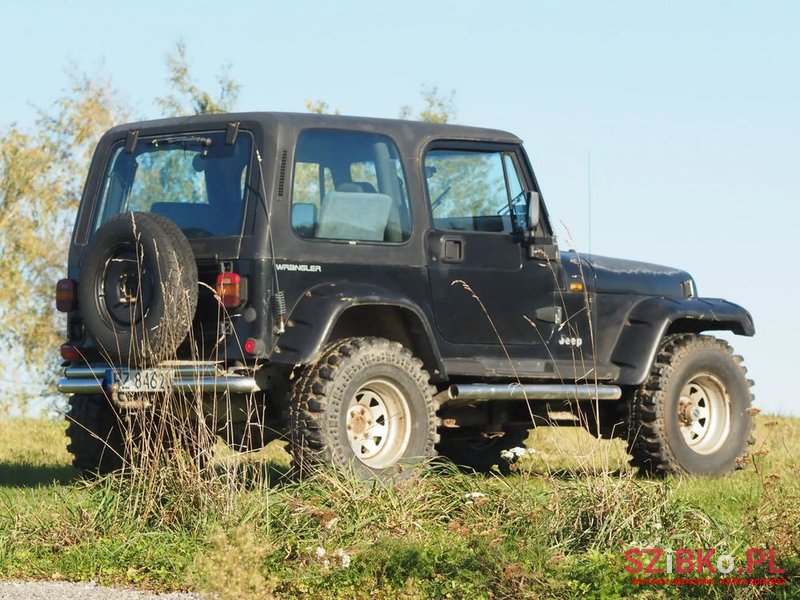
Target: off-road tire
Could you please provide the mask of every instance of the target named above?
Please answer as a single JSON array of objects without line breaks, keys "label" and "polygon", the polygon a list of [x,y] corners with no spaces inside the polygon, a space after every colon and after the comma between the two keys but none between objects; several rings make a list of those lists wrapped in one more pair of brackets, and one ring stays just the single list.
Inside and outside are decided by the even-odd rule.
[{"label": "off-road tire", "polygon": [[73,455],[72,464],[83,474],[96,474],[103,475],[119,470],[124,464],[125,449],[124,436],[119,415],[102,395],[76,395],[69,398],[69,409],[65,416],[68,425],[66,432],[69,441],[66,449]]},{"label": "off-road tire", "polygon": [[[295,470],[301,475],[312,473],[319,464],[351,471],[363,479],[399,480],[412,471],[407,468],[435,456],[439,422],[433,397],[435,392],[421,361],[399,343],[372,337],[354,337],[335,341],[326,346],[318,361],[304,367],[293,387],[290,405],[291,448]],[[373,429],[354,419],[354,412],[365,407],[367,423],[373,417],[379,423],[380,405],[371,413],[370,405],[381,394],[386,407],[393,403],[406,406],[402,411],[398,409],[390,420],[385,419],[382,426],[387,434],[378,441],[371,440],[370,449],[379,448],[373,456],[364,452],[367,446],[360,447],[358,456],[354,448],[361,443],[357,440],[351,441],[355,435],[368,435]],[[405,445],[391,442],[406,439]],[[388,415],[393,411],[383,410]]]},{"label": "off-road tire", "polygon": [[78,289],[78,307],[86,329],[101,351],[114,360],[133,366],[149,364],[170,358],[189,332],[197,305],[198,291],[197,267],[190,244],[179,228],[169,219],[155,214],[135,212],[116,215],[99,228],[87,248]]},{"label": "off-road tire", "polygon": [[145,465],[154,460],[173,460],[172,453],[178,450],[186,454],[201,471],[211,462],[216,437],[204,423],[165,420],[163,415],[148,408],[123,414],[114,409],[103,395],[73,395],[69,401],[70,409],[65,416],[68,423],[66,433],[69,440],[67,449],[73,456],[73,465],[84,475],[104,475],[119,471],[125,466]]},{"label": "off-road tire", "polygon": [[742,358],[733,354],[730,346],[724,341],[711,336],[691,334],[678,334],[666,337],[662,343],[647,381],[631,396],[629,420],[628,450],[632,457],[631,464],[647,475],[675,474],[682,475],[726,475],[742,464],[748,444],[752,444],[753,421],[748,411],[753,399],[751,389],[753,382],[747,378]]},{"label": "off-road tire", "polygon": [[523,447],[529,433],[527,428],[516,427],[507,429],[502,436],[490,438],[483,437],[478,432],[475,436],[464,437],[462,433],[444,428],[440,430],[441,440],[437,447],[438,454],[468,472],[489,473],[495,465],[501,473],[506,474],[510,473],[510,462],[501,456],[502,452],[512,448]]}]

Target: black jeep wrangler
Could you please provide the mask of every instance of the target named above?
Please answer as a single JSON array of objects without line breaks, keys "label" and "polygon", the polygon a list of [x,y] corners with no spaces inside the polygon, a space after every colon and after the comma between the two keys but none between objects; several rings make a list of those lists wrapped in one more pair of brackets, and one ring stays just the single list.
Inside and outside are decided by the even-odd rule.
[{"label": "black jeep wrangler", "polygon": [[752,337],[755,328],[747,310],[724,300],[698,297],[693,278],[684,271],[649,264],[560,251],[522,140],[504,131],[418,122],[304,114],[242,113],[147,121],[115,127],[101,138],[91,164],[70,247],[67,278],[57,284],[57,306],[67,314],[67,342],[61,349],[65,369],[57,389],[71,395],[68,433],[76,467],[104,472],[123,465],[126,412],[145,408],[157,414],[168,396],[179,395],[194,417],[192,429],[222,438],[236,449],[255,449],[276,438],[288,438],[295,465],[302,470],[320,464],[347,466],[363,477],[389,478],[437,454],[476,471],[499,464],[501,451],[522,445],[531,427],[554,424],[584,426],[596,436],[625,438],[635,466],[648,473],[724,474],[738,466],[751,438],[751,381],[726,342],[702,333],[721,329]]}]

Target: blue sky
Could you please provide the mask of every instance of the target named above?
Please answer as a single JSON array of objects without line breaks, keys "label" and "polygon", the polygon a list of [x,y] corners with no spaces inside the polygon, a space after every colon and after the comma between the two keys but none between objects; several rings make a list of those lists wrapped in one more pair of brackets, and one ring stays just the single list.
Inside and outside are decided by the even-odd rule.
[{"label": "blue sky", "polygon": [[[348,0],[322,3],[139,1],[133,3],[85,1],[0,0],[2,79],[0,130],[13,122],[29,127],[36,115],[32,105],[47,107],[63,90],[67,65],[110,75],[135,118],[160,116],[152,99],[166,91],[164,57],[181,37],[187,44],[194,75],[201,84],[211,88],[222,63],[232,64],[232,76],[243,85],[238,108],[245,110],[303,110],[305,99],[323,99],[346,114],[395,117],[402,105],[418,103],[422,84],[456,91],[457,122],[508,129],[524,138],[552,217],[559,224],[563,245],[597,252],[681,267],[695,275],[701,295],[731,299],[752,310],[758,333],[754,339],[731,337],[756,380],[757,405],[774,412],[800,414],[800,400],[791,375],[796,367],[792,354],[799,339],[797,258],[800,235],[800,2],[528,2],[410,1],[389,3]],[[588,200],[588,155],[591,159],[591,212]]]}]

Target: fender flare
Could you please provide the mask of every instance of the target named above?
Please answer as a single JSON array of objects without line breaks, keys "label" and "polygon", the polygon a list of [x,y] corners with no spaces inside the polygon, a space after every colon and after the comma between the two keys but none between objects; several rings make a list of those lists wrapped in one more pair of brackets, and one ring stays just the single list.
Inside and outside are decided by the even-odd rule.
[{"label": "fender flare", "polygon": [[617,383],[621,385],[641,385],[646,379],[651,369],[664,336],[673,333],[695,333],[714,330],[730,331],[738,335],[751,336],[755,334],[753,319],[749,312],[740,306],[722,299],[700,298],[677,299],[673,298],[651,297],[637,304],[631,311],[611,355],[611,362],[619,367],[620,371]]},{"label": "fender flare", "polygon": [[391,290],[368,284],[356,283],[326,283],[311,288],[303,293],[289,314],[286,329],[277,339],[269,358],[271,362],[286,364],[307,364],[316,361],[324,346],[329,340],[338,320],[347,310],[356,306],[383,306],[394,307],[409,311],[418,320],[422,327],[431,351],[432,372],[435,368],[441,376],[446,376],[445,366],[438,348],[430,321],[417,304],[407,297]]}]

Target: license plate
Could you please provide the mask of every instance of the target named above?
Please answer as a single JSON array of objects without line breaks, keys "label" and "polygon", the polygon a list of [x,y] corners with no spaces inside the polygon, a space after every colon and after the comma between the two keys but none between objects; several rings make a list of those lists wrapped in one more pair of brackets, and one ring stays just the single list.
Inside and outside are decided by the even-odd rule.
[{"label": "license plate", "polygon": [[120,372],[118,376],[118,392],[165,392],[168,390],[170,381],[172,376],[172,371],[163,369],[146,369],[142,370],[130,370]]}]

